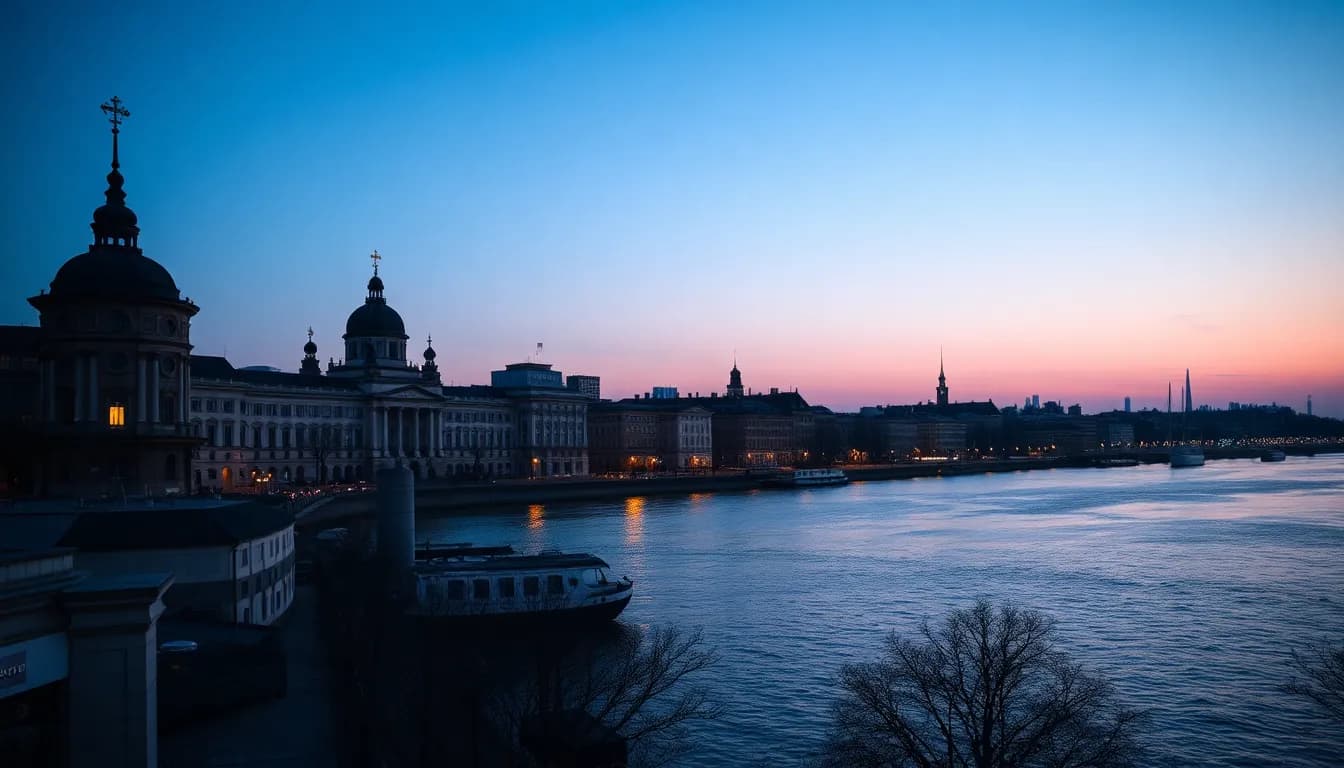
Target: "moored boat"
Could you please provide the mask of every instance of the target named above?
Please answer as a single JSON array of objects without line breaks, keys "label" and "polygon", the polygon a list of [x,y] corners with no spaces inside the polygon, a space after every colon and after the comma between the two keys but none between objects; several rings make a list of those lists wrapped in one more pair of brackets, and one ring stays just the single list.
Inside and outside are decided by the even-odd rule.
[{"label": "moored boat", "polygon": [[1202,447],[1197,445],[1177,445],[1171,447],[1169,455],[1169,463],[1172,468],[1202,466],[1205,462],[1205,457]]},{"label": "moored boat", "polygon": [[591,554],[548,552],[530,556],[499,552],[501,548],[475,548],[455,545],[416,563],[411,570],[415,583],[415,598],[408,613],[433,623],[496,625],[544,624],[562,622],[566,626],[606,622],[616,618],[630,602],[633,582],[627,577],[613,577],[606,562]]},{"label": "moored boat", "polygon": [[797,469],[790,473],[782,474],[763,481],[768,485],[786,487],[801,487],[841,485],[847,483],[849,479],[842,469],[834,468],[819,468],[817,469]]},{"label": "moored boat", "polygon": [[1261,454],[1260,459],[1263,462],[1282,462],[1286,460],[1286,455],[1284,451],[1279,449],[1270,449],[1265,451]]}]

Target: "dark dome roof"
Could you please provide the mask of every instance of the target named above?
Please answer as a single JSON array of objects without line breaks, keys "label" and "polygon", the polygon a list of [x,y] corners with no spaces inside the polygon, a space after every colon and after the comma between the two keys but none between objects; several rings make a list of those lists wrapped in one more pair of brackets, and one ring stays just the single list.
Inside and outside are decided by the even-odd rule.
[{"label": "dark dome roof", "polygon": [[316,344],[310,338],[308,342],[304,345],[303,350],[306,354],[311,355],[315,355],[318,349]]},{"label": "dark dome roof", "polygon": [[180,301],[180,293],[170,273],[161,265],[143,255],[138,248],[123,246],[95,246],[87,253],[78,255],[66,262],[58,271],[51,283],[51,295],[59,297],[78,296],[117,299],[131,301],[147,299],[169,301]]},{"label": "dark dome roof", "polygon": [[348,316],[345,337],[395,337],[406,339],[404,324],[400,315],[383,301],[378,299],[369,299]]},{"label": "dark dome roof", "polygon": [[372,293],[381,293],[384,289],[384,284],[380,277],[375,274],[370,280],[368,284],[368,290]]},{"label": "dark dome roof", "polygon": [[424,352],[423,356],[425,360],[434,360],[436,356],[436,353],[432,346],[428,346]]}]

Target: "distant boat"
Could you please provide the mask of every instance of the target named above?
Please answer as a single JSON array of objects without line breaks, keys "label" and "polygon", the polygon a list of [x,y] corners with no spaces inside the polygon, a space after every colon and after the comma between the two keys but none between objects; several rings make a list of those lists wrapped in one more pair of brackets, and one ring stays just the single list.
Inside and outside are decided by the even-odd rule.
[{"label": "distant boat", "polygon": [[[1172,468],[1187,467],[1196,467],[1205,465],[1205,458],[1202,446],[1182,444],[1171,446],[1169,454],[1169,463]],[[1185,385],[1182,390],[1183,409],[1182,428],[1182,441],[1184,441],[1188,419],[1193,409],[1193,401],[1190,384],[1190,373],[1188,368],[1186,374]],[[1170,430],[1171,408],[1171,391],[1169,383],[1168,404],[1168,421]]]},{"label": "distant boat", "polygon": [[823,468],[819,469],[800,469],[764,480],[765,485],[784,487],[800,487],[841,485],[848,483],[849,479],[842,469],[835,468]]},{"label": "distant boat", "polygon": [[610,575],[608,563],[593,555],[546,552],[535,555],[515,555],[507,548],[451,545],[439,548],[421,548],[427,559],[418,560],[412,570],[415,581],[415,599],[409,613],[433,624],[453,626],[506,626],[543,625],[566,626],[603,623],[615,619],[632,600],[632,580]]},{"label": "distant boat", "polygon": [[1286,460],[1286,456],[1285,452],[1279,449],[1269,449],[1261,453],[1260,460],[1263,462],[1282,462]]},{"label": "distant boat", "polygon": [[1205,462],[1205,456],[1201,446],[1195,445],[1179,445],[1170,447],[1169,461],[1171,468],[1203,466]]}]

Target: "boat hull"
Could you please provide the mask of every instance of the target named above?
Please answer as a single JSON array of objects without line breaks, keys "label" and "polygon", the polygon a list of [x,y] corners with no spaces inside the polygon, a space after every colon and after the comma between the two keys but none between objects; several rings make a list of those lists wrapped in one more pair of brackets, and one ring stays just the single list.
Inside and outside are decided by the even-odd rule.
[{"label": "boat hull", "polygon": [[561,628],[567,629],[598,626],[612,621],[618,617],[628,605],[632,597],[632,591],[627,591],[624,595],[601,603],[591,603],[570,608],[556,608],[544,610],[489,613],[416,614],[416,619],[426,626],[458,630],[469,629],[480,631]]},{"label": "boat hull", "polygon": [[1202,449],[1184,449],[1176,448],[1171,451],[1169,458],[1170,466],[1174,468],[1203,466],[1205,462],[1205,457]]},{"label": "boat hull", "polygon": [[1263,462],[1282,462],[1286,460],[1286,454],[1281,451],[1270,451],[1261,455],[1260,460]]}]

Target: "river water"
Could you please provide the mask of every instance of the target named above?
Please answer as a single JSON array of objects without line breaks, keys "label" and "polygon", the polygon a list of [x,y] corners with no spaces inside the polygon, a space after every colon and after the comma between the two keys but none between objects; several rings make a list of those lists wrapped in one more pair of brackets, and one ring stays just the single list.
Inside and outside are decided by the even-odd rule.
[{"label": "river water", "polygon": [[724,711],[720,719],[694,727],[695,748],[682,765],[790,765],[806,762],[825,736],[841,664],[875,658],[886,632],[912,632],[923,617],[937,618],[982,596],[1040,609],[1058,619],[1062,648],[1113,678],[1127,703],[1153,710],[1149,739],[1163,764],[1193,766],[1336,766],[1344,752],[1344,728],[1314,718],[1303,702],[1276,689],[1290,677],[1288,650],[1325,638],[1344,641],[1344,456],[1290,457],[1283,464],[1231,459],[1181,471],[1158,465],[1119,469],[1077,469],[864,483],[814,490],[728,493],[525,507],[418,520],[418,539],[512,545],[523,552],[551,549],[593,552],[635,581],[635,597],[621,620],[639,625],[699,626],[723,659],[701,681]]}]

